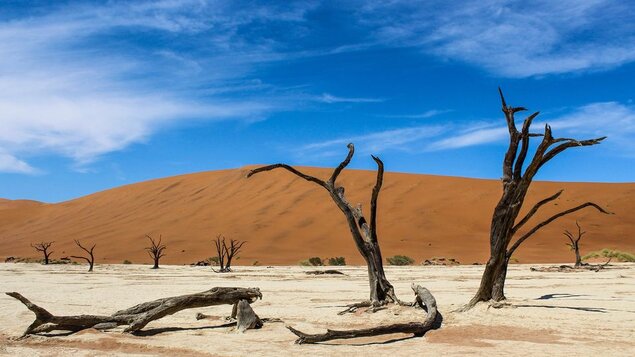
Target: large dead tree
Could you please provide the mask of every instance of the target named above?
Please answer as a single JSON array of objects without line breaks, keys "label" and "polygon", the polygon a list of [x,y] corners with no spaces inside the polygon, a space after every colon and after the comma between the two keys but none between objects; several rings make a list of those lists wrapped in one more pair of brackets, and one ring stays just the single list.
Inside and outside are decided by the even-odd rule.
[{"label": "large dead tree", "polygon": [[23,335],[40,334],[55,331],[68,331],[75,332],[90,328],[101,330],[111,329],[123,325],[127,325],[124,332],[134,333],[141,330],[150,322],[186,309],[197,308],[227,304],[237,306],[233,309],[238,308],[237,323],[240,331],[250,328],[256,328],[262,326],[262,322],[248,305],[263,297],[260,290],[255,288],[216,287],[209,290],[199,293],[159,299],[139,304],[127,309],[116,312],[110,316],[93,315],[56,316],[39,306],[33,303],[17,292],[9,292],[5,294],[20,301],[35,314],[35,320],[26,330]]},{"label": "large dead tree", "polygon": [[576,225],[578,229],[577,236],[574,236],[574,234],[567,230],[563,233],[569,240],[571,242],[566,244],[574,251],[575,255],[575,263],[574,267],[577,268],[581,267],[583,265],[580,253],[579,245],[579,241],[580,241],[582,237],[586,232],[582,231],[581,227],[576,220]]},{"label": "large dead tree", "polygon": [[70,256],[73,258],[86,260],[89,265],[89,272],[93,272],[94,262],[94,254],[93,252],[96,245],[97,244],[93,244],[93,246],[89,249],[88,249],[81,245],[80,241],[78,240],[74,240],[75,244],[85,252],[88,254],[88,257],[82,256]]},{"label": "large dead tree", "polygon": [[161,243],[162,239],[161,234],[158,241],[155,241],[149,234],[145,236],[150,240],[151,246],[144,248],[147,252],[149,256],[153,259],[154,263],[153,269],[159,269],[159,261],[165,254],[164,252],[167,247],[166,245]]},{"label": "large dead tree", "polygon": [[231,238],[228,246],[226,240],[223,235],[218,235],[214,242],[217,253],[217,257],[219,266],[219,270],[217,272],[223,273],[226,272],[231,272],[231,264],[233,259],[239,252],[242,247],[246,242],[232,239]]},{"label": "large dead tree", "polygon": [[377,237],[377,201],[383,181],[384,167],[383,163],[378,157],[372,156],[378,167],[376,181],[371,197],[370,206],[370,220],[366,219],[363,214],[361,204],[354,206],[347,201],[344,194],[345,188],[337,185],[336,181],[338,177],[351,160],[354,154],[354,146],[351,142],[348,146],[349,151],[347,157],[336,167],[327,181],[305,174],[286,164],[275,164],[254,169],[248,173],[247,177],[263,172],[280,168],[288,171],[303,179],[313,183],[325,189],[345,217],[354,241],[358,250],[365,260],[367,265],[370,289],[370,300],[361,304],[356,304],[353,308],[360,306],[380,306],[390,302],[399,302],[395,294],[393,286],[387,279],[384,272],[382,257]]},{"label": "large dead tree", "polygon": [[49,264],[51,253],[52,255],[53,251],[49,251],[50,248],[54,242],[52,241],[50,242],[42,242],[34,244],[31,244],[31,247],[38,251],[42,253],[44,257],[44,264],[47,265]]},{"label": "large dead tree", "polygon": [[[593,202],[586,202],[553,215],[527,230],[522,229],[538,211],[544,205],[557,199],[563,193],[560,191],[536,203],[521,219],[517,220],[532,180],[542,166],[561,153],[570,148],[597,145],[606,137],[586,140],[579,140],[568,138],[553,138],[550,125],[545,125],[544,133],[540,134],[530,132],[530,127],[539,112],[529,115],[524,121],[520,131],[516,128],[515,113],[525,111],[525,107],[515,107],[507,106],[502,92],[499,87],[499,92],[510,138],[509,146],[503,161],[503,174],[502,178],[503,194],[494,210],[490,230],[490,257],[486,265],[478,291],[466,308],[467,309],[479,302],[492,300],[497,302],[505,299],[504,287],[509,260],[518,247],[540,229],[559,218],[588,207],[593,208],[603,213],[609,213]],[[543,137],[529,163],[525,165],[531,137]],[[512,240],[516,235],[520,235],[513,244]]]}]

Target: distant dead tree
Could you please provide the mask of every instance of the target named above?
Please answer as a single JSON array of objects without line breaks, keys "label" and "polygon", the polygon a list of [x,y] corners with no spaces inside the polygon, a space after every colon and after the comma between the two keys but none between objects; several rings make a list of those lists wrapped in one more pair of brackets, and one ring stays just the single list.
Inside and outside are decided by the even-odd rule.
[{"label": "distant dead tree", "polygon": [[227,272],[231,272],[231,264],[233,259],[243,246],[246,241],[241,241],[230,239],[229,247],[224,236],[219,234],[214,241],[215,246],[217,253],[217,257],[219,265],[220,270],[216,272],[222,273]]},{"label": "distant dead tree", "polygon": [[[501,88],[499,92],[509,132],[510,142],[503,161],[503,175],[501,179],[503,186],[503,194],[494,210],[490,230],[490,257],[486,265],[478,291],[465,308],[469,309],[478,302],[491,300],[498,302],[505,299],[504,287],[509,260],[518,247],[540,229],[559,218],[587,207],[592,207],[603,213],[609,213],[593,202],[587,202],[560,212],[551,216],[525,232],[512,244],[512,239],[520,230],[536,213],[542,206],[557,199],[561,195],[562,190],[536,203],[523,218],[517,221],[528,190],[533,179],[541,167],[559,154],[570,148],[596,145],[607,137],[585,140],[579,140],[567,138],[553,138],[550,125],[545,125],[544,134],[530,133],[530,125],[539,112],[530,115],[524,120],[521,131],[517,131],[514,115],[518,112],[527,110],[523,107],[515,107],[507,106]],[[528,153],[531,137],[543,137],[528,165],[524,165]]]},{"label": "distant dead tree", "polygon": [[42,242],[35,244],[31,244],[31,247],[40,252],[44,255],[44,264],[47,265],[49,264],[49,259],[53,251],[49,251],[49,249],[54,242],[52,241],[50,242]]},{"label": "distant dead tree", "polygon": [[145,236],[151,241],[151,246],[145,248],[149,255],[154,261],[154,265],[152,269],[159,269],[159,260],[165,255],[164,250],[167,248],[165,244],[162,244],[162,235],[160,235],[158,242],[153,239],[149,234]]},{"label": "distant dead tree", "polygon": [[84,251],[88,254],[88,257],[80,256],[71,256],[71,258],[82,259],[86,260],[89,265],[89,270],[87,271],[91,272],[93,271],[94,261],[94,256],[93,252],[96,245],[97,244],[93,244],[93,246],[89,249],[88,249],[81,245],[80,241],[78,240],[74,240],[75,244]]},{"label": "distant dead tree", "polygon": [[279,168],[284,169],[307,181],[312,182],[325,189],[345,217],[354,241],[360,253],[366,261],[368,271],[370,290],[370,300],[359,304],[352,305],[351,308],[366,306],[378,307],[391,302],[399,302],[396,296],[392,285],[385,276],[382,257],[377,237],[377,201],[383,181],[384,167],[383,163],[378,157],[372,156],[378,167],[376,181],[371,197],[370,206],[370,221],[366,219],[363,214],[361,204],[354,206],[347,201],[344,194],[344,187],[336,185],[336,180],[345,167],[349,164],[354,154],[354,146],[351,142],[348,146],[349,151],[347,156],[335,169],[327,181],[305,174],[286,164],[277,164],[261,167],[250,171],[246,177],[250,177],[258,173]]},{"label": "distant dead tree", "polygon": [[579,242],[583,236],[586,232],[582,231],[581,227],[577,220],[576,223],[578,230],[577,236],[574,236],[574,234],[567,230],[563,233],[569,240],[571,242],[566,244],[574,251],[575,255],[575,263],[574,267],[577,268],[583,265],[580,253],[579,246]]}]

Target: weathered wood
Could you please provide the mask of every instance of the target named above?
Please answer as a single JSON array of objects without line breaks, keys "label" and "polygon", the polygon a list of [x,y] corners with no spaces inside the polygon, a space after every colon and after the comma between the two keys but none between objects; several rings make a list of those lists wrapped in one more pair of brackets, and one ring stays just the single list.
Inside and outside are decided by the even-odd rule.
[{"label": "weathered wood", "polygon": [[392,302],[399,303],[392,285],[385,276],[381,252],[377,238],[377,203],[381,187],[383,182],[384,168],[383,162],[378,157],[372,156],[378,167],[376,181],[371,197],[370,214],[370,225],[363,214],[361,205],[354,206],[346,200],[344,187],[336,186],[336,180],[350,162],[354,154],[354,144],[348,143],[348,155],[334,170],[328,182],[306,174],[286,164],[276,164],[257,168],[248,172],[247,177],[263,172],[281,168],[286,170],[310,182],[316,183],[327,191],[333,201],[345,216],[351,234],[358,250],[367,263],[370,291],[370,303],[374,306],[381,306]]},{"label": "weathered wood", "polygon": [[251,307],[248,301],[244,300],[240,300],[237,305],[237,312],[236,316],[237,324],[237,331],[242,333],[249,329],[258,329],[263,326],[263,322],[254,311]]},{"label": "weathered wood", "polygon": [[564,235],[569,239],[570,243],[566,244],[574,251],[575,257],[575,267],[579,267],[583,265],[580,253],[579,243],[582,237],[586,232],[583,232],[577,220],[575,221],[576,225],[578,229],[577,237],[574,237],[573,233],[565,229]]},{"label": "weathered wood", "polygon": [[252,302],[263,297],[258,288],[216,287],[200,293],[164,298],[136,305],[130,308],[116,312],[110,316],[95,315],[55,316],[43,308],[36,305],[17,292],[8,292],[7,295],[13,297],[21,302],[36,315],[36,320],[25,330],[24,335],[36,334],[60,330],[76,332],[87,328],[108,329],[123,325],[129,326],[123,331],[133,333],[140,330],[150,322],[186,309],[196,308],[227,304],[232,305],[241,301]]},{"label": "weathered wood", "polygon": [[[525,233],[512,244],[512,240],[516,233],[546,204],[554,201],[560,197],[561,191],[536,203],[522,219],[518,218],[529,188],[534,177],[542,166],[568,148],[597,145],[607,137],[579,141],[568,138],[553,138],[550,125],[545,125],[544,134],[535,134],[530,132],[531,124],[540,112],[533,113],[525,119],[520,131],[516,128],[514,115],[518,112],[527,110],[523,107],[512,107],[507,105],[501,89],[499,88],[502,108],[509,131],[509,145],[503,161],[502,176],[503,193],[493,212],[490,229],[490,257],[485,267],[478,291],[468,304],[462,310],[467,310],[479,302],[492,300],[497,302],[505,299],[504,288],[509,260],[518,247],[543,227],[559,218],[589,207],[606,214],[610,213],[591,201],[560,212],[541,222]],[[525,165],[531,137],[542,137],[541,141],[537,147],[529,163]]]},{"label": "weathered wood", "polygon": [[439,327],[438,319],[440,315],[438,312],[435,298],[426,288],[413,284],[412,287],[416,297],[415,304],[427,310],[427,314],[422,322],[413,322],[384,325],[365,329],[343,330],[333,330],[327,329],[327,332],[322,334],[307,334],[287,325],[288,329],[299,338],[294,342],[298,344],[312,343],[316,343],[339,339],[347,339],[399,333],[413,334],[415,336],[422,336],[428,331]]},{"label": "weathered wood", "polygon": [[90,249],[88,249],[82,246],[79,240],[74,240],[75,244],[80,248],[85,251],[88,255],[88,257],[80,256],[71,256],[71,258],[82,259],[86,260],[89,265],[89,270],[87,271],[91,272],[93,271],[94,261],[94,249],[96,245],[95,243]]}]

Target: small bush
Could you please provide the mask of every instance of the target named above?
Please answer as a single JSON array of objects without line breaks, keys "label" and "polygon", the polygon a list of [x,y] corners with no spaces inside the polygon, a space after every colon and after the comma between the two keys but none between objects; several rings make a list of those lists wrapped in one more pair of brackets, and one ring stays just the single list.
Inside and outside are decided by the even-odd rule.
[{"label": "small bush", "polygon": [[592,258],[598,258],[602,257],[607,258],[612,258],[620,262],[635,262],[635,255],[631,253],[605,248],[598,251],[592,252],[582,257],[583,261]]},{"label": "small bush", "polygon": [[343,257],[333,257],[328,259],[328,264],[334,266],[344,266],[346,265],[345,258]]},{"label": "small bush", "polygon": [[390,265],[401,266],[411,265],[414,263],[414,259],[411,258],[407,256],[401,255],[396,255],[392,257],[388,257],[387,260]]},{"label": "small bush", "polygon": [[126,259],[126,260],[123,261],[122,264],[127,264],[125,265],[132,264],[132,262],[131,261]]},{"label": "small bush", "polygon": [[212,257],[210,257],[207,259],[207,263],[208,262],[212,265],[219,265],[219,258],[216,256]]},{"label": "small bush", "polygon": [[299,265],[302,266],[311,266],[311,263],[310,265],[309,260],[303,260],[299,262]]},{"label": "small bush", "polygon": [[253,266],[259,266],[260,264],[258,260],[257,260],[253,262],[252,265]]},{"label": "small bush", "polygon": [[312,266],[322,266],[324,265],[322,259],[319,257],[312,257],[308,259],[309,264]]}]

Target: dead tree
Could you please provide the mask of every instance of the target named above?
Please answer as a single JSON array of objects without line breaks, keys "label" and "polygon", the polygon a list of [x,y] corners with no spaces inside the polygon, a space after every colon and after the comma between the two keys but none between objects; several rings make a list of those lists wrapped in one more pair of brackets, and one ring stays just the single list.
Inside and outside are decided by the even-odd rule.
[{"label": "dead tree", "polygon": [[383,180],[384,168],[383,162],[377,157],[372,156],[378,167],[376,182],[372,192],[370,206],[370,221],[366,219],[363,214],[361,204],[354,206],[347,201],[344,194],[345,188],[336,185],[336,180],[345,167],[349,164],[354,154],[354,146],[351,142],[348,146],[349,151],[347,156],[334,170],[329,179],[325,181],[321,179],[305,174],[286,164],[277,164],[261,167],[250,171],[246,177],[250,177],[258,173],[279,168],[284,169],[303,179],[316,184],[325,189],[345,217],[354,241],[360,253],[366,261],[368,271],[370,290],[370,300],[350,307],[372,306],[376,307],[384,305],[390,302],[399,302],[395,294],[393,286],[387,279],[384,272],[382,257],[377,237],[377,201]]},{"label": "dead tree", "polygon": [[[502,105],[502,110],[505,116],[509,132],[510,142],[503,161],[503,174],[502,178],[503,194],[493,212],[490,231],[490,257],[486,265],[478,291],[469,304],[464,308],[469,309],[478,302],[492,300],[497,302],[505,299],[504,287],[509,260],[518,247],[540,229],[559,218],[588,207],[594,208],[603,213],[609,213],[593,202],[587,202],[560,212],[542,221],[529,230],[523,230],[523,234],[512,244],[512,239],[537,212],[544,205],[555,200],[562,194],[562,190],[536,203],[521,219],[517,220],[532,180],[542,166],[561,153],[570,148],[596,145],[607,137],[585,140],[579,140],[567,138],[553,138],[550,125],[546,125],[542,134],[530,133],[530,125],[539,112],[530,115],[524,120],[521,131],[517,130],[514,115],[518,112],[527,110],[523,107],[515,107],[507,106],[502,92],[499,88]],[[529,149],[531,137],[543,137],[529,163],[525,167],[525,162]]]},{"label": "dead tree", "polygon": [[580,253],[579,242],[584,234],[586,233],[581,230],[581,227],[576,220],[576,225],[578,229],[577,238],[569,231],[565,230],[564,234],[569,240],[571,242],[566,244],[574,251],[575,255],[575,263],[574,268],[578,268],[583,265]]},{"label": "dead tree", "polygon": [[263,297],[258,288],[215,287],[209,290],[199,293],[159,299],[137,305],[127,309],[116,312],[110,316],[92,315],[54,316],[43,308],[33,303],[17,292],[9,292],[5,294],[20,301],[35,314],[36,319],[26,330],[23,335],[40,334],[55,331],[68,331],[75,332],[90,328],[101,330],[111,329],[118,326],[128,325],[124,332],[134,333],[141,330],[150,322],[186,309],[196,308],[226,304],[233,305],[239,304],[241,312],[237,317],[239,329],[257,328],[262,322],[248,305]]},{"label": "dead tree", "polygon": [[49,264],[49,259],[53,251],[49,251],[49,249],[52,245],[54,242],[52,241],[50,242],[42,242],[35,244],[31,244],[31,247],[38,251],[43,253],[44,259],[44,264],[47,265]]},{"label": "dead tree", "polygon": [[88,254],[88,257],[80,256],[71,256],[71,258],[82,259],[86,260],[89,265],[89,270],[87,271],[91,272],[93,271],[94,261],[94,256],[93,252],[96,245],[95,243],[90,249],[84,248],[79,241],[80,240],[74,240],[75,244],[84,251]]},{"label": "dead tree", "polygon": [[218,272],[222,273],[227,272],[231,272],[231,264],[233,259],[243,246],[246,241],[241,241],[230,239],[229,247],[224,236],[219,234],[214,241],[215,247],[217,252],[217,256],[219,265],[219,270]]},{"label": "dead tree", "polygon": [[164,250],[168,247],[160,242],[163,240],[161,234],[158,242],[154,240],[151,236],[147,235],[145,236],[151,241],[151,246],[144,248],[148,253],[151,258],[153,259],[154,263],[153,269],[159,269],[159,260],[165,255]]},{"label": "dead tree", "polygon": [[439,327],[442,319],[440,314],[438,313],[436,299],[426,288],[413,284],[412,288],[415,294],[415,302],[412,304],[418,306],[427,311],[427,315],[422,322],[416,322],[400,323],[380,326],[371,328],[350,330],[332,330],[328,329],[326,333],[322,334],[307,334],[287,325],[287,328],[299,338],[294,342],[299,344],[323,342],[338,339],[347,339],[401,333],[412,334],[419,337],[424,335],[428,331]]}]

